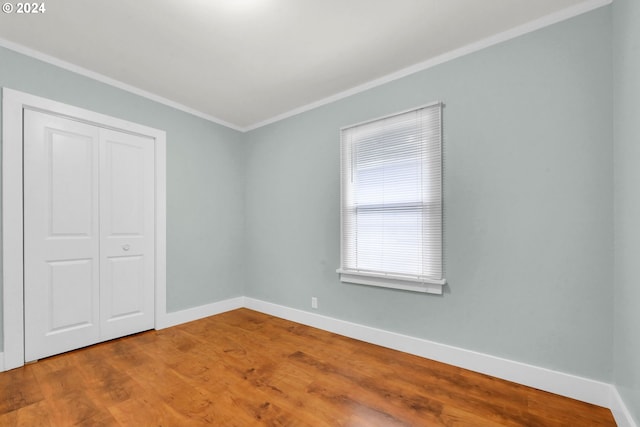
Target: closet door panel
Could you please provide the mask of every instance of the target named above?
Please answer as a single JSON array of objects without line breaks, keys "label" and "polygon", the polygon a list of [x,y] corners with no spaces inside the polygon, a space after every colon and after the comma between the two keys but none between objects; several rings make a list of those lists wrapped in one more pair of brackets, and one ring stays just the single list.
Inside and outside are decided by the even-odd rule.
[{"label": "closet door panel", "polygon": [[99,169],[99,133],[96,127],[63,118],[25,109],[24,116],[24,289],[25,360],[29,361],[93,344],[99,340]]},{"label": "closet door panel", "polygon": [[154,143],[148,138],[102,129],[100,138],[101,166],[100,170],[101,276],[101,335],[104,340],[153,328],[154,324],[154,265],[155,259],[154,212],[155,200]]}]

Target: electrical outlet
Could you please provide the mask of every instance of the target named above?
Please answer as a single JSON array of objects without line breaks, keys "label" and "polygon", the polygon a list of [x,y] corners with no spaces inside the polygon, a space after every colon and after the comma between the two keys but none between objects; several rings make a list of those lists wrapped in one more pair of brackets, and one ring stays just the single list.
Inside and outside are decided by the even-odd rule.
[{"label": "electrical outlet", "polygon": [[316,297],[312,297],[311,301],[311,305],[313,309],[317,309],[318,307],[318,298]]}]

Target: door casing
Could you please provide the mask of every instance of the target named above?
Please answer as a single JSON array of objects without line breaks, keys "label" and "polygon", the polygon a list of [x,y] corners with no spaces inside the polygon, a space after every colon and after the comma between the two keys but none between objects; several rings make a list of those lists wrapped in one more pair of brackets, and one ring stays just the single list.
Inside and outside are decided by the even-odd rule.
[{"label": "door casing", "polygon": [[23,110],[29,109],[43,112],[122,132],[145,136],[154,140],[155,160],[155,329],[161,329],[166,321],[166,133],[160,130],[11,89],[3,88],[2,131],[3,140],[2,149],[2,210],[3,322],[3,353],[0,353],[0,370],[8,370],[24,365],[24,311],[23,298],[24,294],[23,217]]}]

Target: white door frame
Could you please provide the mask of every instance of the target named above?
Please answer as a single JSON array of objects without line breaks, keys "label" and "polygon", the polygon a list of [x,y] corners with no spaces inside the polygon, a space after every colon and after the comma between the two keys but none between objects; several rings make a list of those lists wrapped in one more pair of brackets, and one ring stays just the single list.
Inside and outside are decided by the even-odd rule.
[{"label": "white door frame", "polygon": [[0,353],[0,371],[9,370],[24,365],[24,287],[23,273],[24,267],[23,244],[23,109],[30,109],[68,118],[102,127],[149,137],[155,140],[155,283],[155,328],[160,329],[165,322],[166,314],[166,133],[160,130],[10,89],[3,88],[2,121],[2,209],[3,324],[3,353]]}]

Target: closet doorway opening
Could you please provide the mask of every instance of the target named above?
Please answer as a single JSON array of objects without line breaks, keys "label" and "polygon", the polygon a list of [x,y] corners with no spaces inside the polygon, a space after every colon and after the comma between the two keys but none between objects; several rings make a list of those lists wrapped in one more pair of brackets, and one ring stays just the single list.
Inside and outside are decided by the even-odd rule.
[{"label": "closet doorway opening", "polygon": [[9,89],[3,88],[3,322],[3,370],[15,368],[29,361],[103,341],[156,327],[166,314],[166,134],[162,131]]}]

